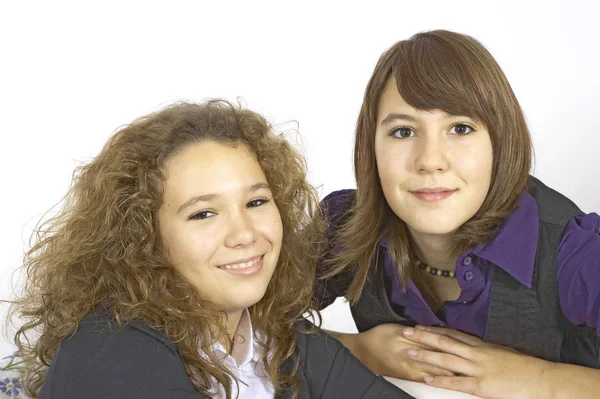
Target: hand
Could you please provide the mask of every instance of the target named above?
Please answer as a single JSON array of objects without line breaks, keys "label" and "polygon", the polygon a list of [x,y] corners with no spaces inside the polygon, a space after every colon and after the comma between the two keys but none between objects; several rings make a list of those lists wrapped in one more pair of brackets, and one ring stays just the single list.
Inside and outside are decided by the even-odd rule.
[{"label": "hand", "polygon": [[414,329],[407,329],[403,331],[405,337],[415,344],[426,345],[433,349],[416,349],[409,351],[409,356],[416,361],[433,365],[454,372],[456,376],[447,376],[442,374],[425,378],[425,383],[437,387],[459,391],[486,398],[493,399],[538,398],[549,397],[543,384],[539,384],[540,377],[553,366],[551,362],[521,354],[514,349],[486,343],[478,338],[455,330],[435,327],[424,327],[418,326]]},{"label": "hand", "polygon": [[397,324],[381,324],[356,336],[356,348],[355,355],[375,374],[408,380],[423,382],[426,376],[438,375],[451,376],[455,374],[441,367],[409,357],[407,351],[411,349],[426,349],[430,351],[435,349],[425,344],[412,342],[404,337],[403,333],[408,327]]}]

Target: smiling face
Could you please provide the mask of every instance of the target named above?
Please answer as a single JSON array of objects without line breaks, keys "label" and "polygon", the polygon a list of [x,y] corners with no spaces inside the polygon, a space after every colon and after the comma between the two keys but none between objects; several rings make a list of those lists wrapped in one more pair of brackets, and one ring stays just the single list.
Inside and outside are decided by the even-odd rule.
[{"label": "smiling face", "polygon": [[413,108],[403,100],[398,91],[395,79],[390,79],[386,84],[379,103],[375,141],[375,154],[381,185],[387,202],[396,215],[406,223],[413,236],[426,235],[448,235],[474,216],[484,201],[489,190],[493,163],[492,145],[488,131],[483,124],[464,116],[449,115],[441,110],[423,111]]},{"label": "smiling face", "polygon": [[196,287],[202,298],[215,304],[222,310],[232,313],[256,304],[263,296],[275,269],[281,247],[283,230],[280,215],[262,169],[252,153],[242,144],[231,146],[210,141],[191,145],[167,159],[164,166],[166,173],[162,203],[158,213],[161,237],[171,263],[187,280]]}]

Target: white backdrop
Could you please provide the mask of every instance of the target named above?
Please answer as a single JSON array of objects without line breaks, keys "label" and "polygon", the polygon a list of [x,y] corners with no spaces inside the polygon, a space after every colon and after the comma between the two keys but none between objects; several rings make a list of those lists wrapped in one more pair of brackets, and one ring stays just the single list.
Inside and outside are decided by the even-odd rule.
[{"label": "white backdrop", "polygon": [[[367,80],[381,52],[394,43],[419,31],[440,28],[467,33],[481,40],[498,60],[510,80],[524,110],[533,135],[537,158],[535,174],[590,212],[600,210],[597,151],[600,86],[599,68],[600,6],[596,1],[481,1],[477,0],[364,2],[359,6],[347,1],[290,2],[172,1],[73,2],[0,2],[0,157],[2,222],[0,226],[0,298],[8,299],[17,280],[17,270],[33,226],[47,210],[59,201],[69,185],[72,170],[79,162],[91,159],[116,128],[167,103],[181,99],[200,101],[211,97],[244,98],[249,106],[275,122],[298,121],[313,184],[320,186],[322,196],[335,189],[353,187],[352,152],[354,124]],[[326,326],[348,331],[355,327],[343,303],[326,313]],[[0,342],[0,355],[8,350],[9,344]],[[0,306],[2,325],[7,306]]]}]

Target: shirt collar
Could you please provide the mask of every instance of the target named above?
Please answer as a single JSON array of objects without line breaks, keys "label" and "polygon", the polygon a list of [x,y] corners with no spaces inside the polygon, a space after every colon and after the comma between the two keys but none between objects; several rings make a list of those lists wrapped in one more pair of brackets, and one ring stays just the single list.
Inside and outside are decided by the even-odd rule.
[{"label": "shirt collar", "polygon": [[[525,191],[520,198],[519,208],[502,222],[492,240],[486,244],[481,244],[459,257],[459,263],[467,256],[472,254],[482,258],[500,267],[525,286],[531,288],[533,272],[537,248],[539,229],[538,209],[534,198]],[[384,236],[380,245],[387,248],[387,240]]]},{"label": "shirt collar", "polygon": [[253,327],[248,309],[244,309],[243,311],[234,336],[234,340],[231,354],[228,353],[219,341],[214,344],[214,350],[217,351],[226,356],[228,355],[232,357],[239,368],[251,361],[259,361],[263,353],[263,347],[255,340]]},{"label": "shirt collar", "polygon": [[534,198],[529,193],[524,192],[521,197],[518,209],[503,221],[495,235],[489,243],[476,246],[471,252],[476,255],[491,262],[504,270],[521,283],[531,289],[531,287],[537,249],[539,230],[538,208]]}]

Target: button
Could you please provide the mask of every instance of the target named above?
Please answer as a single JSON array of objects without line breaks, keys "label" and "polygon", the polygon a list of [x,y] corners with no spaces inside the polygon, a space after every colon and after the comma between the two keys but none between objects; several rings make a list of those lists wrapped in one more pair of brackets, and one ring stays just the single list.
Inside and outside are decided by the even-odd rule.
[{"label": "button", "polygon": [[465,280],[469,281],[473,279],[474,275],[473,272],[469,271],[467,271],[464,276]]},{"label": "button", "polygon": [[468,256],[463,259],[463,265],[467,266],[471,264],[472,262],[472,258],[469,256]]}]

